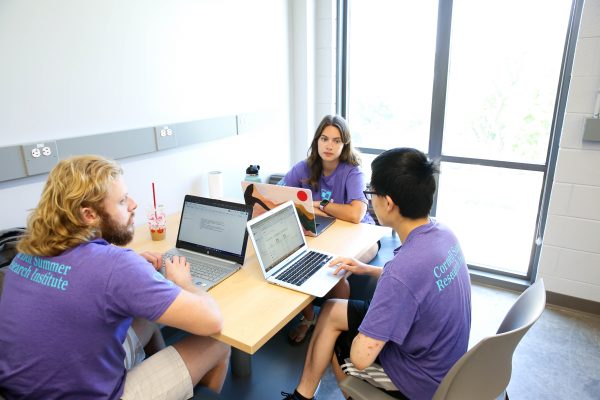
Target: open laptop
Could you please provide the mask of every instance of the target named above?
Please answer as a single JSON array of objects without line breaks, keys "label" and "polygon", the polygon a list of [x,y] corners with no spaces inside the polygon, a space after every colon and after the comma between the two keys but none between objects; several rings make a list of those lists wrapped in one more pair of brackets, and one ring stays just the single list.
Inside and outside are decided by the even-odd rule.
[{"label": "open laptop", "polygon": [[[255,217],[265,212],[265,208],[259,203],[253,195],[255,191],[259,192],[262,198],[269,200],[272,205],[278,205],[290,200],[293,201],[296,206],[299,218],[305,235],[310,236],[318,236],[335,222],[336,218],[327,216],[316,215],[314,211],[312,192],[310,189],[261,183],[242,181],[241,185],[244,195],[244,201],[248,204],[254,206],[253,216]],[[254,184],[254,188],[249,186]],[[268,206],[271,204],[264,204]]]},{"label": "open laptop", "polygon": [[322,297],[333,288],[344,275],[333,275],[334,269],[328,266],[333,255],[308,248],[293,201],[289,201],[251,220],[247,224],[249,233],[263,274],[268,282],[318,297]]},{"label": "open laptop", "polygon": [[252,207],[243,204],[189,195],[185,195],[177,239],[176,247],[164,254],[163,259],[170,258],[176,255],[185,257],[191,266],[191,273],[194,284],[208,290],[238,270],[244,262],[248,235],[245,224],[252,218]]}]

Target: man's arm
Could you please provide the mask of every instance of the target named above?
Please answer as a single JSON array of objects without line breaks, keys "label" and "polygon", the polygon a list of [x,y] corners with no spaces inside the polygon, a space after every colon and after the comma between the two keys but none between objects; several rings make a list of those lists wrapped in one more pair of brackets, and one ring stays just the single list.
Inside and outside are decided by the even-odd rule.
[{"label": "man's arm", "polygon": [[351,361],[358,370],[363,370],[371,365],[375,360],[382,349],[386,342],[384,341],[371,338],[361,333],[359,333],[353,340],[350,352],[350,357]]},{"label": "man's arm", "polygon": [[195,288],[184,288],[167,309],[156,322],[184,330],[190,333],[203,336],[208,336],[220,332],[223,325],[223,319],[217,304],[213,298],[202,289]]},{"label": "man's arm", "polygon": [[194,285],[191,278],[189,263],[186,262],[184,257],[173,257],[173,260],[166,260],[165,274],[167,278],[182,288],[182,290],[165,312],[157,319],[157,322],[184,330],[193,334],[205,336],[211,335],[221,331],[223,324],[223,318],[216,302],[213,297],[203,290]]},{"label": "man's arm", "polygon": [[366,264],[354,258],[346,257],[337,257],[331,261],[330,260],[329,266],[335,269],[333,273],[335,276],[341,271],[348,271],[354,274],[361,275],[368,275],[373,276],[377,278],[382,274],[383,268],[376,266]]},{"label": "man's arm", "polygon": [[157,252],[150,251],[146,251],[138,254],[148,261],[153,266],[155,270],[159,270],[162,264],[162,254]]}]

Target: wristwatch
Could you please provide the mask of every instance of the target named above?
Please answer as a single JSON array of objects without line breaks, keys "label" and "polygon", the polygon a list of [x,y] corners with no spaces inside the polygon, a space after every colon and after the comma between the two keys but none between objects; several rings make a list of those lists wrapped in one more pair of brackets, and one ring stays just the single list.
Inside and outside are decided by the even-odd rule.
[{"label": "wristwatch", "polygon": [[324,199],[320,202],[319,209],[322,211],[324,211],[324,208],[329,204],[329,200],[325,199]]}]

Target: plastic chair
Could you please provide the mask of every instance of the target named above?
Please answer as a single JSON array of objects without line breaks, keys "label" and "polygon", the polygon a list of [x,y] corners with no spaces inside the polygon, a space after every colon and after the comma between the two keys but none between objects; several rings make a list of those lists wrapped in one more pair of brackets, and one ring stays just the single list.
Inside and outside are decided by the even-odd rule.
[{"label": "plastic chair", "polygon": [[[458,360],[443,379],[434,395],[432,400],[463,400],[508,399],[506,389],[510,381],[512,370],[512,359],[514,351],[524,335],[539,318],[545,309],[546,295],[543,279],[540,279],[520,295],[503,320],[496,335],[484,338]],[[349,376],[340,383],[340,388],[354,400],[390,400],[394,398],[362,380]]]},{"label": "plastic chair", "polygon": [[283,174],[273,174],[269,176],[267,183],[272,184],[278,184],[279,182],[284,176]]}]

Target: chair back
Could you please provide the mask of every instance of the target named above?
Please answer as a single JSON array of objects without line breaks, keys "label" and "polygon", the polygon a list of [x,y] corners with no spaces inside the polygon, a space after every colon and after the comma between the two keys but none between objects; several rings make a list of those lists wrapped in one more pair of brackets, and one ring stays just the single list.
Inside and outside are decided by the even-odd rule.
[{"label": "chair back", "polygon": [[539,280],[523,292],[510,309],[501,324],[497,334],[483,339],[458,360],[443,379],[434,396],[433,400],[451,400],[455,399],[468,400],[494,399],[504,392],[510,381],[512,370],[512,359],[514,351],[522,338],[530,328],[539,318],[544,310],[546,302],[546,295],[543,280]]},{"label": "chair back", "polygon": [[270,184],[278,184],[284,176],[283,174],[273,174],[269,176],[267,183]]},{"label": "chair back", "polygon": [[543,279],[539,279],[519,296],[511,308],[510,308],[497,331],[498,334],[507,332],[527,326],[533,325],[544,311],[546,303],[546,294]]},{"label": "chair back", "polygon": [[[443,379],[434,395],[432,400],[478,400],[495,399],[504,392],[511,378],[513,353],[522,338],[530,328],[539,318],[545,309],[546,295],[543,279],[540,279],[521,294],[505,316],[496,335],[484,338],[458,360]],[[348,375],[340,384],[340,388],[355,400],[392,400],[393,398],[366,382]]]}]

